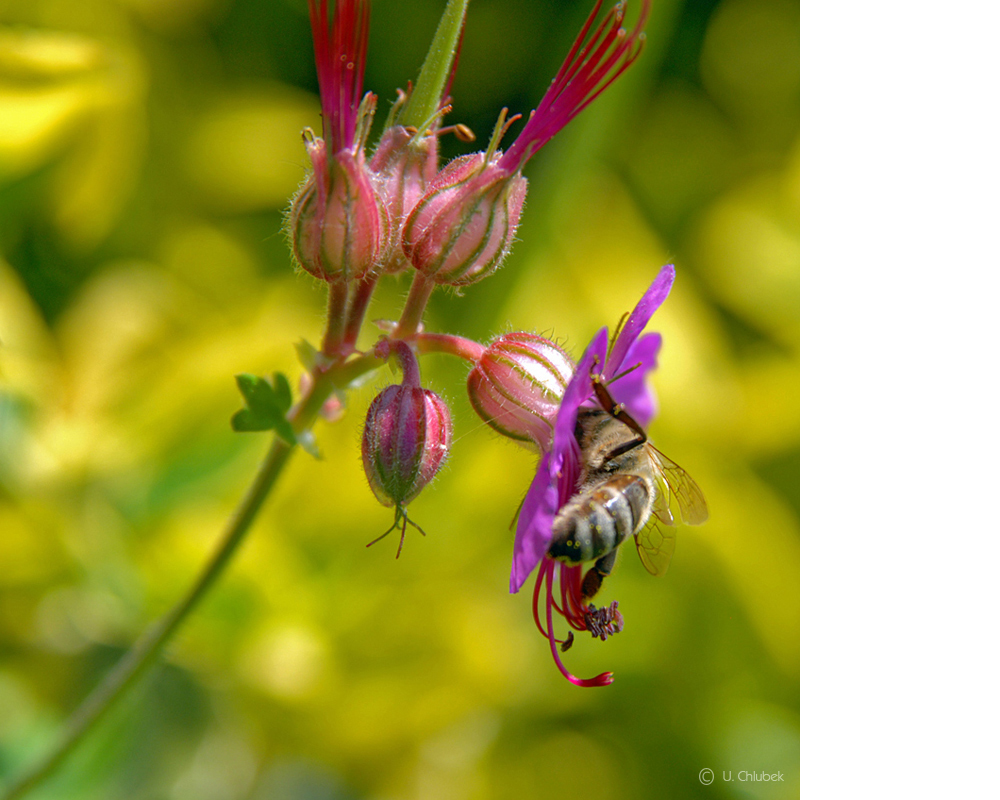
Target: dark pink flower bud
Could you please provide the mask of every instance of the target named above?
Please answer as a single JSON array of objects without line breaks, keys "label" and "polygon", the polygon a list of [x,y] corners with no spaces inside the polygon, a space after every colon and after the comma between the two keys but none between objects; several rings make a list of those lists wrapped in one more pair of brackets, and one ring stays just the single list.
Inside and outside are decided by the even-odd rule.
[{"label": "dark pink flower bud", "polygon": [[328,159],[324,139],[314,139],[307,145],[314,172],[303,185],[293,202],[289,218],[292,247],[297,261],[307,272],[325,281],[358,279],[364,276],[377,266],[384,252],[387,229],[384,209],[362,155],[345,149]]},{"label": "dark pink flower bud", "polygon": [[495,153],[488,159],[484,152],[456,158],[439,173],[404,223],[402,231],[402,249],[415,268],[437,283],[459,286],[473,283],[489,275],[499,267],[508,253],[517,228],[527,188],[527,180],[519,173],[499,167],[500,154]]},{"label": "dark pink flower bud", "polygon": [[362,442],[362,458],[368,481],[377,499],[386,506],[404,507],[433,479],[449,452],[452,435],[452,424],[449,410],[443,400],[434,392],[404,383],[386,388],[374,400],[367,414]]},{"label": "dark pink flower bud", "polygon": [[394,125],[385,131],[369,166],[375,175],[379,192],[385,208],[390,232],[387,255],[384,261],[384,271],[388,273],[396,272],[410,265],[401,249],[400,239],[403,222],[424,194],[437,172],[438,153],[437,137],[434,133],[416,138],[412,129]]},{"label": "dark pink flower bud", "polygon": [[575,369],[575,364],[559,346],[544,337],[532,333],[515,332],[501,336],[488,346],[469,375],[467,384],[470,400],[477,413],[493,428],[504,435],[516,440],[533,443],[542,451],[550,446],[556,417],[565,388]]}]

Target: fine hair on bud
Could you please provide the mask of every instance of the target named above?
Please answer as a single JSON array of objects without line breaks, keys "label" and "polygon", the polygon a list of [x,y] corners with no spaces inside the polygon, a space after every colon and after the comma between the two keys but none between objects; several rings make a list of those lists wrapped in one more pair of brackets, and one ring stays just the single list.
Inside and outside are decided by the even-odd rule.
[{"label": "fine hair on bud", "polygon": [[524,332],[511,332],[498,337],[485,350],[468,376],[467,387],[472,406],[484,421],[503,435],[542,450],[548,447],[552,438],[555,420],[564,391],[575,367],[574,361],[556,343],[540,335]]},{"label": "fine hair on bud", "polygon": [[460,157],[451,162],[438,174],[403,224],[401,244],[403,251],[416,269],[439,284],[462,286],[474,283],[493,273],[504,261],[514,240],[527,190],[527,180],[518,173],[513,175],[497,167],[497,157],[480,153]]},{"label": "fine hair on bud", "polygon": [[452,422],[449,408],[436,393],[418,386],[404,384],[389,386],[377,395],[367,413],[362,440],[362,459],[367,479],[374,494],[383,505],[401,507],[409,503],[436,475],[449,453],[452,440]]}]

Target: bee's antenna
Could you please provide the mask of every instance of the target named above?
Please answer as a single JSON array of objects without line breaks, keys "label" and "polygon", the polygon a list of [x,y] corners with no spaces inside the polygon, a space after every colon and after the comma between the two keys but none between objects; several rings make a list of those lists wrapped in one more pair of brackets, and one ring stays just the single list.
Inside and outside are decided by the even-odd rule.
[{"label": "bee's antenna", "polygon": [[609,386],[619,380],[625,377],[642,366],[642,362],[638,362],[626,370],[619,373],[609,380],[605,381],[605,386]]},{"label": "bee's antenna", "polygon": [[594,392],[598,402],[604,411],[631,429],[639,438],[638,445],[647,442],[647,434],[643,428],[625,409],[624,405],[615,402],[600,375],[592,375],[591,379]]}]

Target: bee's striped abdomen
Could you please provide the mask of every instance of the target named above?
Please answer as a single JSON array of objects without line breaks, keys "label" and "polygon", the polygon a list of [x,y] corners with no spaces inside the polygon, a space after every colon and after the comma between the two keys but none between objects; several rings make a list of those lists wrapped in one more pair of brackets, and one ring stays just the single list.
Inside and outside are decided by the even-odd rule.
[{"label": "bee's striped abdomen", "polygon": [[549,556],[566,563],[577,564],[597,559],[616,548],[623,540],[634,533],[650,500],[647,484],[640,476],[620,474],[612,476],[588,492],[574,497],[560,510],[553,524],[553,539],[549,548]]}]

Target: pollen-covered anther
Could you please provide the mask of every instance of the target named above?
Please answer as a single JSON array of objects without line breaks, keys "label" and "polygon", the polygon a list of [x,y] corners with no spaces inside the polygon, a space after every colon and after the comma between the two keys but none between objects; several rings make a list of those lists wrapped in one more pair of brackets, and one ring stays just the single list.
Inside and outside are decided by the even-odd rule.
[{"label": "pollen-covered anther", "polygon": [[602,641],[606,641],[609,636],[622,632],[624,622],[622,614],[618,610],[618,600],[612,602],[610,606],[598,608],[593,604],[589,605],[584,613],[584,622],[594,638],[600,637]]},{"label": "pollen-covered anther", "polygon": [[[438,137],[444,136],[446,134],[453,134],[461,143],[471,143],[476,141],[476,136],[472,129],[462,123],[455,124],[439,128],[435,132]],[[452,107],[448,106],[446,110],[450,111]]]}]

